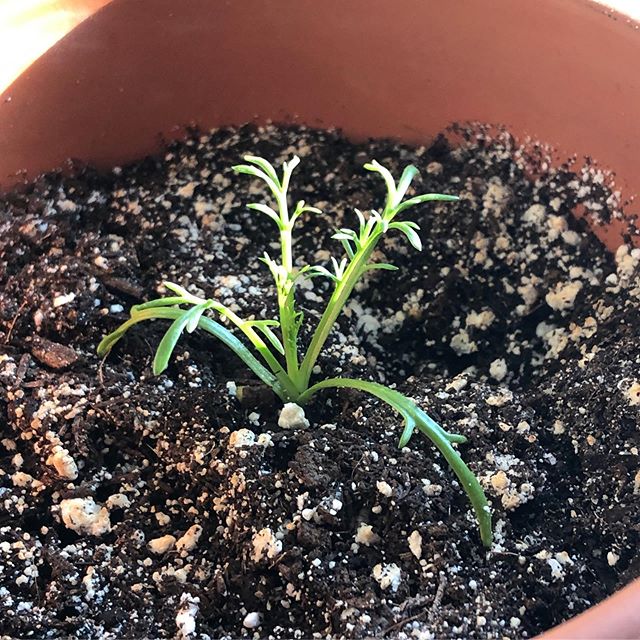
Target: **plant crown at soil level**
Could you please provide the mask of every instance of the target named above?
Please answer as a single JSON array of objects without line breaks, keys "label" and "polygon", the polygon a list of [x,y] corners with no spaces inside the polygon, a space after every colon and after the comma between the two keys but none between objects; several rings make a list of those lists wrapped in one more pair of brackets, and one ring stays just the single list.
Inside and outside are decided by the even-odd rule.
[{"label": "plant crown at soil level", "polygon": [[[98,355],[105,356],[131,326],[146,320],[167,319],[173,321],[157,347],[153,363],[154,374],[158,375],[166,369],[174,348],[184,331],[191,333],[198,327],[221,340],[267,385],[285,402],[307,403],[318,391],[329,388],[351,388],[371,394],[397,410],[405,420],[399,446],[404,448],[416,429],[429,438],[441,452],[459,479],[471,502],[478,522],[482,543],[491,545],[492,533],[490,509],[480,483],[452,445],[466,441],[465,436],[448,433],[408,398],[397,391],[375,382],[348,378],[330,378],[311,384],[312,372],[326,340],[356,285],[368,271],[376,269],[397,270],[392,264],[372,262],[372,255],[381,238],[390,231],[401,232],[415,249],[422,250],[417,223],[397,218],[413,206],[430,201],[456,201],[458,197],[439,194],[426,194],[405,198],[412,181],[418,172],[413,165],[406,166],[397,184],[390,172],[375,160],[364,165],[365,169],[379,174],[386,184],[387,196],[383,210],[365,213],[355,208],[357,229],[341,228],[331,237],[341,243],[345,255],[339,259],[332,257],[330,266],[308,265],[301,268],[294,266],[292,231],[297,221],[305,213],[321,213],[318,209],[300,200],[290,209],[288,191],[292,172],[301,160],[296,156],[283,164],[281,178],[268,160],[246,154],[244,163],[233,167],[236,174],[245,174],[264,181],[273,197],[273,204],[251,203],[248,208],[268,216],[277,227],[280,243],[279,261],[266,253],[261,259],[271,271],[277,292],[278,318],[270,320],[243,319],[217,300],[199,298],[175,283],[164,282],[173,295],[133,306],[130,311],[130,318],[102,340],[98,347]],[[299,280],[324,276],[333,282],[333,290],[306,351],[301,358],[298,338],[304,315],[296,306],[295,289]],[[251,345],[252,350],[225,326],[208,316],[208,312],[216,313],[237,329]]]}]

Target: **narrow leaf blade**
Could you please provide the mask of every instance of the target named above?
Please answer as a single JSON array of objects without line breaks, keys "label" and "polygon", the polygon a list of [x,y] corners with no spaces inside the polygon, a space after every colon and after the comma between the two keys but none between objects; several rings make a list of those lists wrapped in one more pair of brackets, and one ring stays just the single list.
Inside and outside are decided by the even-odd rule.
[{"label": "narrow leaf blade", "polygon": [[186,331],[192,334],[197,327],[201,316],[206,310],[215,304],[213,301],[207,301],[193,308],[193,315],[191,315],[187,323],[186,327]]},{"label": "narrow leaf blade", "polygon": [[262,333],[269,342],[276,350],[280,355],[284,355],[284,348],[280,340],[276,335],[266,323],[256,324],[257,327]]},{"label": "narrow leaf blade", "polygon": [[194,295],[178,284],[167,281],[164,281],[163,284],[166,288],[184,298],[190,304],[202,304],[205,300]]},{"label": "narrow leaf blade", "polygon": [[415,230],[409,227],[407,227],[403,230],[410,243],[416,250],[421,251],[423,247],[422,246],[422,242]]},{"label": "narrow leaf blade", "polygon": [[376,160],[372,160],[371,162],[364,165],[364,168],[370,171],[379,173],[383,178],[386,184],[387,190],[387,203],[385,207],[385,212],[395,207],[393,204],[397,199],[397,188],[393,177],[389,170],[384,167]]},{"label": "narrow leaf blade", "polygon": [[406,413],[404,415],[405,421],[405,425],[398,444],[399,448],[405,447],[409,442],[417,425],[415,420],[410,414]]},{"label": "narrow leaf blade", "polygon": [[346,253],[350,260],[354,259],[355,253],[350,241],[347,239],[341,239],[340,241],[344,248]]},{"label": "narrow leaf blade", "polygon": [[411,207],[424,202],[437,201],[451,202],[459,200],[459,197],[445,194],[425,194],[413,197],[401,203],[397,208],[397,214]]},{"label": "narrow leaf blade", "polygon": [[130,310],[130,315],[133,316],[140,312],[151,308],[175,306],[176,305],[189,303],[189,300],[183,296],[174,296],[172,297],[165,297],[156,299],[140,304],[132,306]]},{"label": "narrow leaf blade", "polygon": [[247,209],[258,211],[266,215],[276,222],[277,226],[281,228],[282,226],[282,222],[279,216],[275,210],[267,205],[259,203],[252,203],[247,205]]},{"label": "narrow leaf blade", "polygon": [[399,267],[386,263],[373,263],[368,265],[367,266],[367,270],[380,270],[397,271]]},{"label": "narrow leaf blade", "polygon": [[281,184],[259,168],[248,165],[235,165],[231,168],[238,174],[246,174],[262,180],[266,183],[270,190],[276,198],[279,196],[281,188]]},{"label": "narrow leaf blade", "polygon": [[412,165],[408,165],[404,170],[399,181],[397,186],[397,190],[395,206],[397,206],[400,202],[406,193],[412,182],[415,176],[419,173],[417,168]]},{"label": "narrow leaf blade", "polygon": [[198,321],[202,313],[199,305],[192,308],[174,320],[160,342],[156,351],[153,363],[153,371],[154,375],[159,375],[167,368],[169,360],[178,341],[193,315],[198,315]]},{"label": "narrow leaf blade", "polygon": [[247,154],[242,158],[246,161],[256,165],[276,183],[279,184],[279,179],[276,171],[272,164],[265,159],[264,158]]}]

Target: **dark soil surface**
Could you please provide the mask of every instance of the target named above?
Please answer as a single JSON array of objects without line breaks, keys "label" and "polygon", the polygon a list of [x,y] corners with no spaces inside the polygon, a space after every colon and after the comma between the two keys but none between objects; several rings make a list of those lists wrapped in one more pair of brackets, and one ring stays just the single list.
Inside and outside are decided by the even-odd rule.
[{"label": "dark soil surface", "polygon": [[[165,156],[103,174],[77,167],[72,178],[48,174],[0,200],[0,633],[12,638],[219,638],[223,637],[332,638],[527,638],[584,610],[640,574],[640,466],[638,460],[640,413],[639,252],[623,245],[613,257],[571,212],[580,209],[604,221],[620,214],[618,199],[597,167],[574,164],[550,171],[543,150],[523,151],[503,132],[490,141],[481,128],[451,132],[456,147],[440,137],[427,149],[380,141],[353,145],[335,132],[249,127],[219,130],[169,146]],[[485,486],[494,513],[495,543],[483,549],[467,498],[440,454],[420,434],[399,451],[400,419],[383,404],[355,392],[328,392],[306,408],[309,429],[284,431],[277,426],[280,404],[261,391],[231,353],[207,335],[191,334],[180,342],[168,371],[156,379],[150,372],[154,349],[167,325],[159,320],[133,329],[103,363],[96,354],[97,341],[126,318],[129,305],[157,296],[164,279],[176,281],[195,293],[220,299],[244,316],[272,317],[275,297],[268,271],[256,258],[275,247],[271,220],[245,209],[246,202],[267,200],[261,186],[229,170],[248,151],[279,163],[296,152],[303,160],[293,179],[293,193],[325,212],[303,220],[307,232],[296,232],[299,263],[327,263],[330,253],[342,255],[331,229],[355,224],[352,208],[380,207],[385,191],[379,178],[362,170],[362,163],[374,157],[397,174],[411,161],[422,171],[417,189],[460,194],[460,202],[422,205],[408,216],[420,224],[424,250],[416,253],[401,236],[388,236],[377,257],[400,266],[397,272],[377,271],[360,287],[332,335],[320,364],[322,375],[351,375],[396,384],[449,430],[469,437],[458,449]],[[317,278],[298,295],[309,327],[314,327],[330,284]]]}]

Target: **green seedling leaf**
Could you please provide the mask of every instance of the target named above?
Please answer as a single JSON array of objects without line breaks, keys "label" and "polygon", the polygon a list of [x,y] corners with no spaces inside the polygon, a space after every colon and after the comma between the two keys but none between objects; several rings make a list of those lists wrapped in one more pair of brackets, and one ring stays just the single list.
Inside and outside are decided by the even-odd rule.
[{"label": "green seedling leaf", "polygon": [[246,324],[253,326],[259,330],[280,355],[284,355],[284,348],[280,340],[270,327],[280,327],[280,322],[273,320],[261,320],[259,321],[250,321]]},{"label": "green seedling leaf", "polygon": [[255,210],[263,213],[275,221],[279,228],[283,228],[283,223],[276,211],[267,205],[263,204],[256,203],[252,203],[247,205],[247,209]]},{"label": "green seedling leaf", "polygon": [[238,174],[245,174],[263,180],[274,195],[274,196],[278,197],[281,192],[281,186],[279,182],[275,181],[265,172],[253,166],[247,165],[236,165],[231,168]]},{"label": "green seedling leaf", "polygon": [[164,281],[163,284],[166,288],[184,298],[188,301],[189,304],[200,304],[206,301],[205,300],[194,295],[178,284],[167,281]]},{"label": "green seedling leaf", "polygon": [[183,304],[191,304],[191,301],[183,296],[177,296],[173,297],[165,297],[156,299],[140,304],[132,306],[130,310],[130,315],[134,316],[136,314],[148,309],[167,306],[173,306]]},{"label": "green seedling leaf", "polygon": [[337,281],[339,281],[343,278],[348,262],[346,258],[343,258],[339,263],[332,255],[331,260],[334,272]]},{"label": "green seedling leaf", "polygon": [[389,225],[389,229],[396,229],[402,232],[407,238],[413,247],[420,251],[422,250],[422,242],[415,230],[420,228],[414,223],[406,221],[404,222],[397,222]]},{"label": "green seedling leaf", "polygon": [[291,223],[295,222],[299,217],[302,213],[306,212],[319,214],[323,212],[318,208],[306,205],[305,201],[301,199],[297,204],[291,219]]},{"label": "green seedling leaf", "polygon": [[367,266],[367,270],[380,270],[397,271],[399,267],[386,263],[373,263],[368,265]]},{"label": "green seedling leaf", "polygon": [[421,203],[435,201],[440,201],[451,202],[459,200],[460,197],[442,194],[423,194],[425,195],[416,196],[403,202],[397,207],[396,214],[404,211],[409,208]]},{"label": "green seedling leaf", "polygon": [[387,202],[385,208],[385,214],[394,208],[397,197],[397,191],[395,181],[390,171],[383,166],[376,160],[372,160],[370,163],[366,163],[363,167],[367,170],[381,174],[387,186]]},{"label": "green seedling leaf", "polygon": [[282,191],[285,192],[288,190],[289,181],[293,171],[300,163],[300,158],[297,156],[293,156],[291,160],[283,163],[283,170]]},{"label": "green seedling leaf", "polygon": [[275,169],[272,164],[265,159],[257,156],[250,155],[246,155],[242,157],[245,161],[253,164],[260,168],[273,182],[280,186],[280,182]]},{"label": "green seedling leaf", "polygon": [[362,237],[365,232],[366,226],[367,226],[367,222],[365,217],[361,210],[360,210],[356,208],[354,210],[357,216],[359,223],[359,236]]},{"label": "green seedling leaf", "polygon": [[414,178],[419,173],[417,168],[412,165],[408,165],[404,170],[397,186],[396,199],[393,204],[394,208],[398,206],[404,197]]},{"label": "green seedling leaf", "polygon": [[97,353],[100,357],[104,357],[109,354],[114,345],[120,340],[125,333],[128,327],[122,326],[112,332],[103,338],[98,345],[97,349]]},{"label": "green seedling leaf", "polygon": [[331,236],[332,238],[333,239],[342,241],[343,240],[350,241],[353,239],[352,236],[342,232],[337,232]]},{"label": "green seedling leaf", "polygon": [[198,305],[191,310],[192,316],[191,314],[189,318],[186,327],[186,331],[189,333],[193,333],[197,327],[199,323],[201,317],[204,312],[209,308],[215,305],[214,301],[207,301],[199,305]]},{"label": "green seedling leaf", "polygon": [[197,318],[196,325],[200,318],[204,309],[204,305],[200,304],[195,306],[188,310],[184,311],[182,315],[175,319],[163,337],[156,351],[153,363],[153,371],[154,375],[159,375],[167,368],[169,360],[180,337],[193,318]]},{"label": "green seedling leaf", "polygon": [[305,271],[304,276],[308,278],[321,277],[326,277],[333,281],[337,281],[335,274],[329,271],[326,267],[319,265],[310,268],[306,273]]}]

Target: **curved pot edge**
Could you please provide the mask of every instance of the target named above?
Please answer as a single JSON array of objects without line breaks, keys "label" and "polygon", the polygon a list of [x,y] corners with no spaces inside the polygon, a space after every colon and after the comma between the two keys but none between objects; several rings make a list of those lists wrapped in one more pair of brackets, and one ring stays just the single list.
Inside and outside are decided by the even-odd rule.
[{"label": "curved pot edge", "polygon": [[536,640],[631,640],[640,637],[640,577],[622,589],[603,601],[571,619],[538,636]]}]

